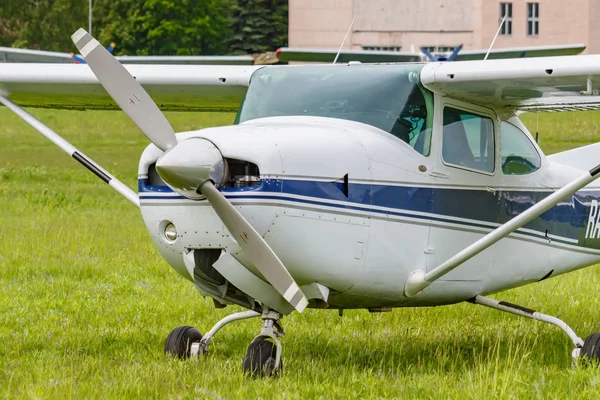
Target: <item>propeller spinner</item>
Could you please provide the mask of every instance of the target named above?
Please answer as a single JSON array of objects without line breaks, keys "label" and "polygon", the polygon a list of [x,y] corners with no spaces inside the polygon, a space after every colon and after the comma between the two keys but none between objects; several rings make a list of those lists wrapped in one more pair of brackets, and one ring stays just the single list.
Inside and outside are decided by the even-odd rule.
[{"label": "propeller spinner", "polygon": [[271,285],[298,311],[302,312],[309,302],[283,264],[266,242],[217,188],[222,183],[225,169],[222,155],[218,148],[208,140],[199,138],[189,139],[179,145],[173,129],[164,115],[143,88],[115,58],[89,34],[81,27],[71,38],[89,66],[107,92],[119,106],[149,139],[153,143],[166,153],[156,162],[157,172],[166,183],[183,196],[192,199],[206,198],[222,221],[250,260]]}]

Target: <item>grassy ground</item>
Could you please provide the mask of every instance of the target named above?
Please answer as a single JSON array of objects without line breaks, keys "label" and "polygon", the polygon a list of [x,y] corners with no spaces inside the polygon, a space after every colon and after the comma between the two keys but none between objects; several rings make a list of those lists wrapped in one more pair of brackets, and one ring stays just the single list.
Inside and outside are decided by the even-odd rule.
[{"label": "grassy ground", "polygon": [[[0,397],[11,398],[275,398],[448,398],[459,399],[503,398],[597,398],[600,394],[600,369],[571,367],[571,342],[559,329],[469,304],[419,309],[399,309],[387,314],[370,314],[365,311],[347,311],[341,319],[335,311],[309,311],[284,319],[287,332],[284,343],[285,375],[279,380],[250,380],[241,375],[241,362],[247,344],[260,328],[257,320],[241,321],[222,330],[211,345],[211,353],[198,363],[170,359],[163,354],[164,341],[170,329],[183,324],[195,325],[203,332],[237,307],[217,310],[169,267],[151,244],[137,209],[5,109],[0,109],[0,318]],[[130,186],[135,187],[138,157],[148,141],[119,112],[73,112],[33,110],[34,114]],[[564,318],[582,337],[600,329],[600,269],[594,267],[494,296]],[[600,140],[598,113],[572,114],[541,115],[539,121],[540,144],[551,153]],[[168,114],[177,131],[230,123],[233,115]],[[524,120],[535,133],[536,115],[526,115]]]}]

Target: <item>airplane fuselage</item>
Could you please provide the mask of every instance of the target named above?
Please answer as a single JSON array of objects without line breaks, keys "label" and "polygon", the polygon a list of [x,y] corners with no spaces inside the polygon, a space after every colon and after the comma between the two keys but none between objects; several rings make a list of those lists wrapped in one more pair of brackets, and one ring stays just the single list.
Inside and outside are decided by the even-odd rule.
[{"label": "airplane fuselage", "polygon": [[[468,261],[413,298],[406,297],[403,290],[408,273],[416,269],[431,270],[496,227],[520,213],[579,175],[580,171],[553,163],[544,157],[538,170],[528,175],[505,175],[497,168],[494,174],[483,174],[445,164],[440,151],[441,139],[433,135],[430,155],[424,156],[397,138],[377,128],[357,122],[330,118],[297,116],[256,119],[233,126],[206,129],[179,135],[179,141],[194,137],[202,137],[214,143],[228,160],[242,160],[257,166],[259,173],[255,179],[241,178],[242,184],[221,189],[243,215],[265,239],[301,286],[317,282],[330,290],[328,305],[333,308],[371,308],[447,304],[537,281],[595,263],[600,261],[600,240],[596,234],[597,200],[600,196],[600,187],[589,187],[560,203],[521,229]],[[139,183],[142,215],[155,244],[172,267],[186,278],[194,280],[203,294],[216,296],[201,275],[191,273],[184,260],[192,249],[216,253],[228,252],[255,275],[261,276],[246,259],[207,201],[187,200],[148,174],[148,169],[162,153],[151,144],[144,153],[140,164]],[[166,240],[163,231],[166,223],[173,223],[179,235],[175,241]]]}]

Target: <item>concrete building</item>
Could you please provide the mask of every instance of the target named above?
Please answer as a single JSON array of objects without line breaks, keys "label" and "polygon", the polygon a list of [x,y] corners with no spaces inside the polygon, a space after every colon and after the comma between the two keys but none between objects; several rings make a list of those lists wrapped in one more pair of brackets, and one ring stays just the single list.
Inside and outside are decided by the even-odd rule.
[{"label": "concrete building", "polygon": [[498,28],[499,21],[506,15],[506,21],[493,48],[571,44],[583,44],[587,45],[586,53],[600,53],[600,0],[518,0],[508,1],[486,0],[289,0],[289,47],[339,48],[353,18],[356,18],[344,47],[354,49],[367,49],[409,51],[418,51],[419,46],[426,46],[432,50],[447,51],[462,43],[469,50],[488,48]]}]

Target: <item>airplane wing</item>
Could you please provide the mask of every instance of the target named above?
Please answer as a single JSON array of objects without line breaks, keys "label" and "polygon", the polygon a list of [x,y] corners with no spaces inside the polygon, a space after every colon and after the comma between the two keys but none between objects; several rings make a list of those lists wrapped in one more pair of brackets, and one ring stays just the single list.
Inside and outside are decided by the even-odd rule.
[{"label": "airplane wing", "polygon": [[123,64],[159,64],[196,65],[252,65],[254,61],[253,57],[249,55],[241,55],[237,56],[117,56],[116,59]]},{"label": "airplane wing", "polygon": [[69,53],[35,50],[14,48],[4,47],[0,47],[0,62],[7,63],[65,63],[72,64],[74,61]]},{"label": "airplane wing", "polygon": [[[487,59],[495,59],[541,57],[576,55],[581,53],[587,47],[582,44],[574,44],[572,45],[540,46],[514,48],[492,49]],[[480,60],[484,59],[487,50],[465,50],[458,53],[454,61]]]},{"label": "airplane wing", "polygon": [[[125,67],[142,85],[161,109],[166,110],[191,111],[237,111],[247,89],[252,73],[263,66],[206,66],[184,65],[129,65]],[[32,64],[0,63],[0,94],[9,96],[11,100],[25,107],[61,108],[66,109],[119,109],[106,92],[88,66],[84,64]]]},{"label": "airplane wing", "polygon": [[600,109],[600,55],[584,55],[578,56],[547,57],[543,58],[472,61],[445,63],[432,63],[425,65],[420,74],[421,81],[425,87],[439,94],[475,103],[497,108],[506,108],[518,111],[566,111]]},{"label": "airplane wing", "polygon": [[[123,64],[157,64],[161,65],[165,64],[192,65],[242,65],[263,64],[271,64],[278,61],[274,56],[268,57],[269,53],[259,54],[254,57],[252,55],[216,56],[121,56],[115,57]],[[75,63],[71,53],[67,53],[26,49],[4,47],[0,47],[0,63]]]},{"label": "airplane wing", "polygon": [[[586,47],[582,43],[572,45],[542,46],[499,49],[491,49],[488,59],[522,58],[573,55],[581,53]],[[338,63],[346,63],[350,61],[357,61],[365,63],[410,62],[418,62],[422,60],[422,53],[390,51],[352,50],[343,50],[338,59]],[[295,48],[284,47],[277,50],[276,54],[280,62],[315,62],[332,63],[338,51],[337,49]],[[456,61],[475,60],[483,60],[488,50],[468,50],[459,52],[455,58]]]},{"label": "airplane wing", "polygon": [[[346,63],[352,61],[358,61],[362,63],[397,62],[418,62],[421,58],[420,53],[408,52],[386,51],[356,50],[342,50],[338,59],[338,63]],[[334,59],[338,52],[338,49],[293,48],[284,47],[277,50],[276,55],[280,62],[288,62],[292,61],[299,62],[312,62],[333,63]]]}]

